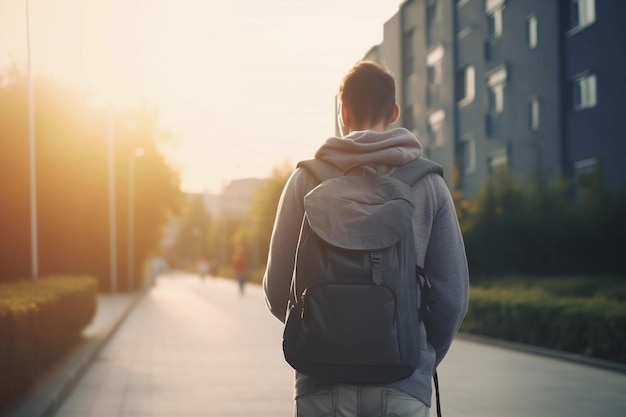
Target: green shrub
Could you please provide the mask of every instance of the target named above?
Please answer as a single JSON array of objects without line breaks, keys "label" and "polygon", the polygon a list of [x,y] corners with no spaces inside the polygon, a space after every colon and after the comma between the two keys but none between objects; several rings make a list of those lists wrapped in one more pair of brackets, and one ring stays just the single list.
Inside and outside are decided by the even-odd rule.
[{"label": "green shrub", "polygon": [[97,307],[98,282],[95,278],[85,277],[48,277],[35,281],[22,281],[10,284],[0,284],[0,411],[9,402],[16,399],[37,377],[77,341],[83,329],[93,320]]},{"label": "green shrub", "polygon": [[[555,281],[546,287],[553,288],[549,291],[539,287],[528,287],[522,284],[515,286],[510,283],[502,287],[493,286],[489,288],[473,287],[470,291],[470,303],[467,315],[462,327],[462,331],[522,343],[576,353],[613,361],[626,362],[626,307],[623,303],[595,295],[589,298],[577,296],[559,296]],[[583,288],[585,293],[593,292],[581,281],[575,282],[574,286],[565,288],[561,293],[578,293],[571,288]]]}]

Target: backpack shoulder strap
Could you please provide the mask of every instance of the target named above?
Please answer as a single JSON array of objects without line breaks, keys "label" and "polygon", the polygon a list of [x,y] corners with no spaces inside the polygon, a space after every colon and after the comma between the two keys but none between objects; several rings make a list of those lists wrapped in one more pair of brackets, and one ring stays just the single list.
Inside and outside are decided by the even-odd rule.
[{"label": "backpack shoulder strap", "polygon": [[428,174],[435,173],[443,177],[443,170],[442,166],[430,160],[422,158],[418,158],[403,165],[395,169],[390,175],[395,178],[411,186],[416,183]]},{"label": "backpack shoulder strap", "polygon": [[332,164],[323,160],[317,159],[312,159],[308,160],[300,161],[296,166],[304,169],[314,176],[320,183],[328,179],[336,177],[341,175],[342,171],[338,168]]}]

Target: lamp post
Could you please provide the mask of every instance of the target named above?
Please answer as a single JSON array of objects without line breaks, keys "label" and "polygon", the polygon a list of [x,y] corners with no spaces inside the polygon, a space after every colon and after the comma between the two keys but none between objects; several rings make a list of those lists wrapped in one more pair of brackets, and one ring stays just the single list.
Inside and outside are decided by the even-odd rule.
[{"label": "lamp post", "polygon": [[131,292],[134,288],[134,253],[135,239],[134,235],[135,201],[135,159],[143,156],[144,152],[142,148],[137,148],[130,154],[128,177],[128,255],[128,287]]},{"label": "lamp post", "polygon": [[31,211],[30,215],[31,225],[31,255],[32,277],[35,282],[38,278],[39,273],[38,262],[38,239],[36,177],[36,166],[34,108],[34,91],[32,71],[31,52],[30,19],[29,0],[26,0],[26,26],[27,48],[27,61],[28,103],[28,125],[29,147],[29,165],[30,187],[30,205]]},{"label": "lamp post", "polygon": [[109,165],[108,169],[109,177],[109,228],[110,250],[110,289],[111,293],[115,293],[117,289],[117,266],[116,223],[116,218],[115,179],[115,148],[114,144],[115,132],[115,119],[114,108],[109,100],[108,117],[108,161]]}]

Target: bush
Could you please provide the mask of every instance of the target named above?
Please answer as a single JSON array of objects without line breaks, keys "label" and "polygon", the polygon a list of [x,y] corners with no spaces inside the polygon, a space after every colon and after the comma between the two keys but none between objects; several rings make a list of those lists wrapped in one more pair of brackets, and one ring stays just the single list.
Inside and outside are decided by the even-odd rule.
[{"label": "bush", "polygon": [[0,411],[27,389],[37,377],[77,341],[83,329],[93,320],[97,307],[98,282],[94,277],[44,277],[36,282],[22,281],[10,284],[0,284]]},{"label": "bush", "polygon": [[[601,294],[603,290],[599,290],[590,299],[579,296],[557,296],[556,281],[547,284],[548,291],[539,287],[529,287],[525,284],[471,288],[469,309],[461,331],[522,343],[590,356],[602,359],[626,363],[626,305],[618,301],[605,298]],[[564,286],[566,293],[577,286],[589,294],[589,281],[584,285],[584,280],[573,280],[576,285]]]},{"label": "bush", "polygon": [[470,208],[462,213],[461,222],[470,269],[474,277],[494,277],[512,274],[536,275],[565,274],[587,274],[626,277],[626,265],[619,250],[626,240],[626,187],[607,188],[599,172],[591,184],[574,187],[562,181],[548,185],[539,175],[533,184],[523,184],[508,175],[487,177],[476,200],[467,204]]}]

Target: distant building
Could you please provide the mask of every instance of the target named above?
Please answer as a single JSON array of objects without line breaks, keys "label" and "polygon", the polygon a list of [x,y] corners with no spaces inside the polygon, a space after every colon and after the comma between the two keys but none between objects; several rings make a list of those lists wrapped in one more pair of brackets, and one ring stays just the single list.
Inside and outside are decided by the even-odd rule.
[{"label": "distant building", "polygon": [[261,185],[268,180],[255,178],[248,178],[234,180],[224,186],[220,194],[204,194],[204,200],[207,210],[212,216],[219,217],[228,214],[245,214],[249,209],[255,194]]},{"label": "distant building", "polygon": [[398,102],[402,108],[402,116],[396,124],[414,132],[424,146],[425,156],[443,164],[448,187],[461,189],[468,198],[475,197],[485,176],[504,170],[521,179],[530,180],[539,168],[549,181],[565,175],[577,178],[599,165],[611,185],[626,179],[626,165],[619,160],[626,154],[625,134],[620,130],[626,90],[626,28],[622,21],[626,13],[626,2],[608,0],[407,0],[385,24],[383,42],[371,48],[363,58],[385,64],[396,76]]}]

